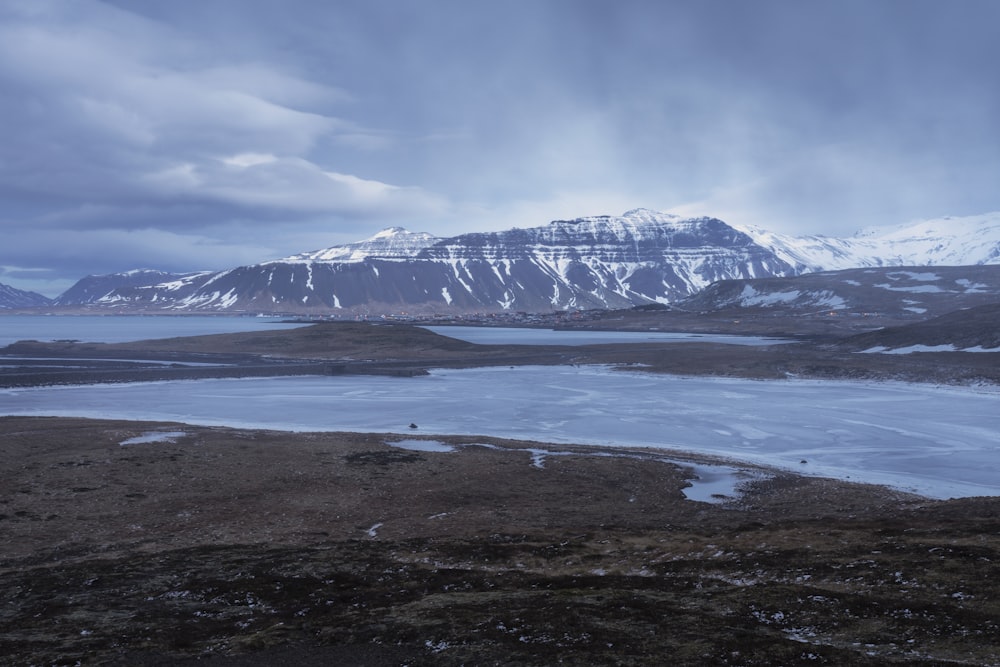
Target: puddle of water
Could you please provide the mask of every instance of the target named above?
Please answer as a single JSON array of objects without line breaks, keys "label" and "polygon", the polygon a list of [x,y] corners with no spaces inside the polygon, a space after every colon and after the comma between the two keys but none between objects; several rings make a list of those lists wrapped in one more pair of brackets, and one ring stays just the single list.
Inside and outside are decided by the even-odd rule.
[{"label": "puddle of water", "polygon": [[119,443],[122,446],[161,442],[173,442],[177,439],[186,435],[184,431],[170,431],[168,432],[147,432],[142,435],[127,439]]},{"label": "puddle of water", "polygon": [[392,447],[411,451],[426,452],[450,452],[455,451],[455,447],[442,442],[426,440],[402,440],[400,441],[387,441],[384,443]]},{"label": "puddle of water", "polygon": [[675,461],[675,463],[692,470],[696,477],[689,480],[692,485],[681,490],[688,500],[711,503],[720,503],[730,501],[739,497],[741,485],[761,477],[740,469],[727,466],[703,465],[694,465]]}]

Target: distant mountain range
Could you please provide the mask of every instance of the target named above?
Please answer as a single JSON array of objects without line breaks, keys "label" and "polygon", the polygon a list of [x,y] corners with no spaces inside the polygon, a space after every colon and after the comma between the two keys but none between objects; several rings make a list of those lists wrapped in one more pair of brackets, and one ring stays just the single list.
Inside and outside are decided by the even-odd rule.
[{"label": "distant mountain range", "polygon": [[52,300],[40,294],[34,292],[22,290],[0,283],[0,309],[13,309],[32,308],[51,305]]},{"label": "distant mountain range", "polygon": [[542,227],[460,235],[444,239],[399,228],[387,229],[366,240],[227,270],[177,275],[145,270],[84,278],[51,303],[56,306],[118,309],[128,311],[260,312],[298,314],[349,314],[486,312],[506,310],[536,312],[567,309],[622,308],[654,303],[673,304],[699,293],[717,281],[752,280],[835,270],[874,267],[1000,264],[1000,214],[934,220],[901,227],[871,229],[846,239],[819,236],[791,237],[756,228],[732,226],[714,217],[685,218],[638,208],[618,216],[602,216],[556,221]]}]

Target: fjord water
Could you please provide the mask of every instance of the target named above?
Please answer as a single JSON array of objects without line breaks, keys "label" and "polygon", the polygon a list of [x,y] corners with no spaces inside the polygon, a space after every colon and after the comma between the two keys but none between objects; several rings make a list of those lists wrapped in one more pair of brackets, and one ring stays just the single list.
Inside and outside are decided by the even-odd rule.
[{"label": "fjord water", "polygon": [[[276,317],[249,317],[180,315],[176,316],[145,316],[123,315],[92,316],[0,315],[0,347],[22,340],[54,341],[59,340],[112,343],[151,339],[302,327],[307,323],[285,321]],[[425,328],[439,334],[481,344],[554,345],[575,345],[640,342],[717,342],[744,345],[767,345],[790,341],[781,339],[747,336],[692,334],[661,332],[571,331],[523,328],[456,326],[426,326]]]},{"label": "fjord water", "polygon": [[36,340],[40,341],[71,340],[112,343],[170,337],[266,330],[303,326],[302,323],[282,322],[280,318],[266,317],[196,316],[160,316],[108,315],[104,316],[38,315],[0,315],[0,348],[21,340]]},{"label": "fjord water", "polygon": [[883,484],[937,498],[1000,494],[1000,389],[965,388],[903,383],[800,380],[765,381],[682,377],[590,367],[559,366],[437,370],[424,377],[329,376],[209,380],[0,390],[0,414],[69,416],[177,422],[300,431],[346,431],[410,433],[409,423],[418,425],[416,433],[486,435],[559,443],[648,447],[697,452],[788,468],[799,472]]}]

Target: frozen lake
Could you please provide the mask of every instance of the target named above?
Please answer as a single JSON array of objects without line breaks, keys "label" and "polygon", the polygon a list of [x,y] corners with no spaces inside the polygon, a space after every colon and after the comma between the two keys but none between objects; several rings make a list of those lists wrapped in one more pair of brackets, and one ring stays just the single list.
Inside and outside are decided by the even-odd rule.
[{"label": "frozen lake", "polygon": [[788,339],[770,338],[755,336],[662,332],[655,331],[643,332],[617,331],[560,330],[525,328],[456,326],[425,326],[421,327],[438,334],[478,344],[549,345],[584,345],[618,343],[648,343],[652,342],[675,343],[717,343],[758,346],[795,342]]},{"label": "frozen lake", "polygon": [[798,380],[772,381],[682,377],[619,372],[600,367],[522,367],[434,371],[429,376],[405,379],[370,376],[292,377],[0,390],[0,414],[85,416],[100,418],[166,420],[200,424],[288,430],[333,430],[408,433],[411,421],[419,426],[417,433],[485,435],[560,443],[652,447],[696,452],[773,465],[806,473],[884,484],[938,498],[1000,494],[1000,390],[993,388],[954,388],[902,383],[869,383]]},{"label": "frozen lake", "polygon": [[71,340],[111,343],[160,338],[291,328],[304,326],[300,323],[282,323],[281,318],[259,317],[195,316],[136,316],[0,315],[0,348],[21,340],[36,340],[40,341]]}]

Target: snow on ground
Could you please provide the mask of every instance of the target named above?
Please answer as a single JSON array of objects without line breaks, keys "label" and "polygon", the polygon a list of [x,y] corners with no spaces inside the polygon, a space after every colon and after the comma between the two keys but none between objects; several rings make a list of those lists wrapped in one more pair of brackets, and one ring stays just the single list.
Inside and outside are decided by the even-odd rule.
[{"label": "snow on ground", "polygon": [[980,345],[966,348],[959,348],[952,344],[928,345],[917,344],[898,348],[890,348],[883,346],[877,346],[860,351],[860,353],[903,354],[909,354],[917,352],[962,352],[981,353],[1000,352],[1000,348],[984,348]]},{"label": "snow on ground", "polygon": [[591,367],[516,367],[437,370],[425,377],[332,376],[228,379],[0,390],[0,414],[69,416],[160,421],[298,431],[346,431],[408,433],[410,422],[419,423],[422,434],[486,435],[543,442],[659,448],[702,453],[820,475],[888,485],[938,498],[1000,494],[1000,391],[992,387],[946,387],[923,384],[805,380],[762,381],[668,376]]},{"label": "snow on ground", "polygon": [[886,274],[890,279],[897,280],[901,278],[907,278],[911,280],[924,282],[937,281],[941,280],[941,278],[938,274],[929,272],[898,271]]},{"label": "snow on ground", "polygon": [[938,293],[946,291],[936,285],[901,286],[895,286],[883,283],[873,285],[876,287],[891,291],[899,292],[920,293]]}]

